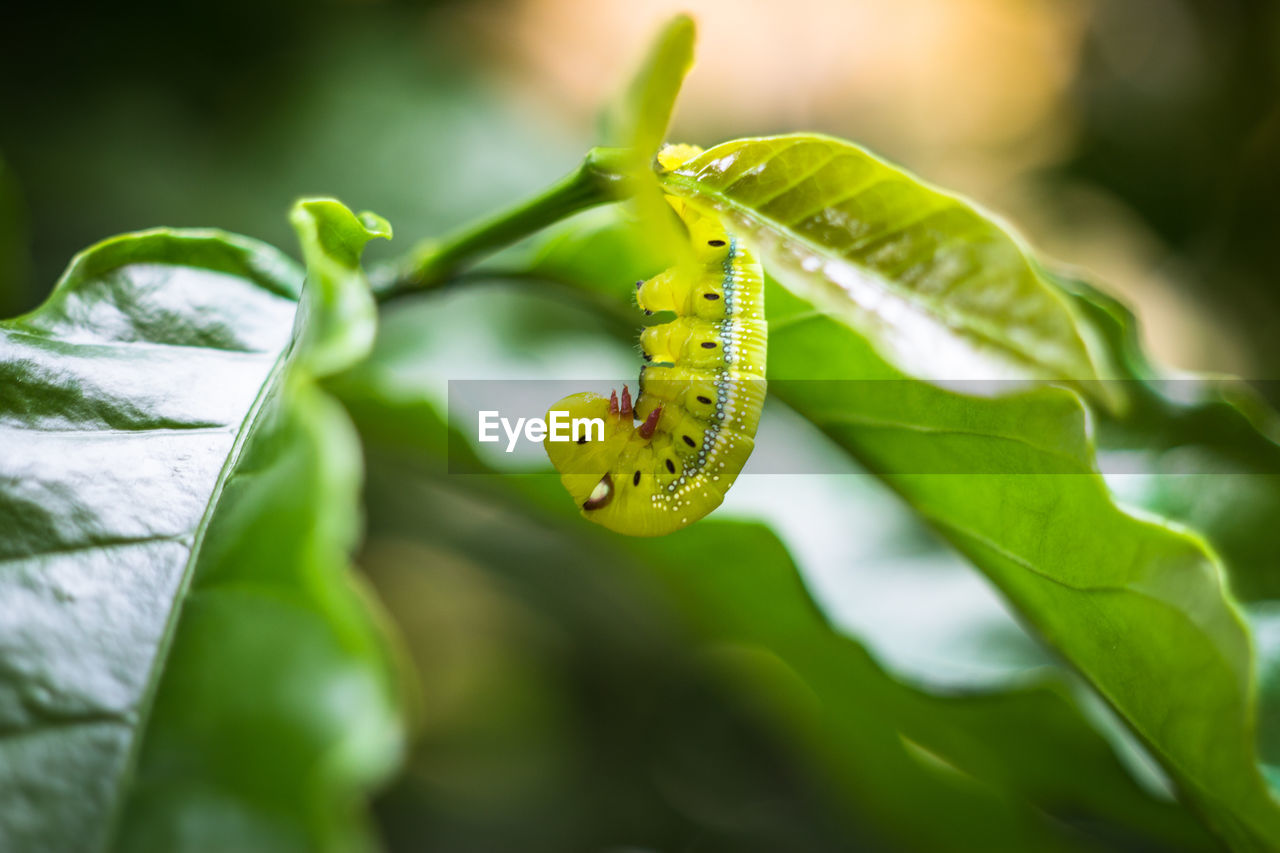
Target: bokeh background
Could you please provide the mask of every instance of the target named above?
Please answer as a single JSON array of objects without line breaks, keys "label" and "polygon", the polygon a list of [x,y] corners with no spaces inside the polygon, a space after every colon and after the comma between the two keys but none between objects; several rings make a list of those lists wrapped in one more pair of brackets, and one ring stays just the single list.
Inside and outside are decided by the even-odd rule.
[{"label": "bokeh background", "polygon": [[[138,3],[27,4],[0,25],[0,311],[10,316],[39,302],[75,251],[113,233],[159,225],[224,227],[293,250],[285,214],[295,196],[326,193],[389,218],[398,237],[370,250],[375,260],[511,202],[569,171],[594,139],[599,111],[627,78],[659,24],[675,11],[692,11],[700,26],[699,59],[680,104],[671,137],[705,145],[745,135],[812,129],[854,139],[1009,218],[1047,255],[1085,268],[1137,308],[1149,346],[1167,365],[1280,379],[1280,78],[1280,4],[1263,0],[786,0],[556,0]],[[369,539],[359,559],[405,636],[407,656],[423,684],[417,746],[409,769],[375,804],[381,833],[394,850],[844,850],[896,847],[883,822],[862,819],[767,722],[775,716],[716,686],[674,605],[651,587],[643,555],[601,547],[530,519],[511,498],[449,477],[419,457],[406,463],[390,415],[374,406],[358,415],[369,449]],[[770,522],[824,614],[899,682],[952,690],[991,686],[1055,665],[983,583],[841,456],[831,454],[840,477],[738,484],[725,513]],[[384,318],[380,361],[366,381],[405,395],[444,378],[554,374],[588,356],[630,372],[628,349],[586,342],[594,320],[570,305],[552,309],[524,293],[495,289],[402,306]],[[1197,846],[1204,840],[1166,812],[1161,778],[1096,706],[1092,718],[1151,803],[1151,815],[1090,830],[1109,849]]]},{"label": "bokeh background", "polygon": [[291,239],[280,211],[299,193],[330,193],[385,214],[406,237],[429,233],[492,208],[571,166],[591,137],[598,108],[627,75],[657,24],[675,10],[691,10],[702,24],[699,62],[682,101],[672,136],[704,144],[736,136],[809,128],[852,138],[1011,217],[1045,252],[1093,270],[1139,307],[1156,352],[1176,365],[1275,378],[1280,342],[1267,328],[1280,300],[1276,197],[1280,183],[1280,8],[1265,0],[788,0],[643,0],[588,3],[569,0],[483,0],[479,2],[230,2],[177,4],[140,0],[123,6],[22,4],[0,29],[0,66],[4,74],[0,151],[5,163],[2,217],[25,225],[24,256],[2,271],[0,305],[7,314],[31,305],[49,288],[72,252],[110,233],[155,225],[217,225],[288,246]]}]

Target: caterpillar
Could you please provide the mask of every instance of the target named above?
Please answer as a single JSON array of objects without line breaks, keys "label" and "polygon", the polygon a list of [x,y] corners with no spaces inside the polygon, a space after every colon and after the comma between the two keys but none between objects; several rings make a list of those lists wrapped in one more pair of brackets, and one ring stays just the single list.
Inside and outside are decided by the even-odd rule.
[{"label": "caterpillar", "polygon": [[[646,327],[638,337],[644,360],[634,405],[627,386],[607,399],[594,393],[572,394],[553,405],[549,412],[567,412],[571,418],[599,418],[605,422],[603,439],[589,433],[574,442],[544,441],[547,453],[584,517],[621,534],[659,537],[699,520],[720,505],[750,454],[764,401],[767,342],[762,269],[745,246],[714,217],[680,198],[667,198],[690,235],[693,259],[636,284],[636,302],[646,315],[673,311],[675,320]],[[688,158],[688,146],[665,148],[658,159],[668,170]]]}]

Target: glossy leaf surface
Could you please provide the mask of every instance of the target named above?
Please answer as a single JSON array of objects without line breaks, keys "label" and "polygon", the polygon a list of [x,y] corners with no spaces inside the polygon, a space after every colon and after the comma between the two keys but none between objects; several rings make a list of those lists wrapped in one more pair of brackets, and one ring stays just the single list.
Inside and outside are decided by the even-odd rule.
[{"label": "glossy leaf surface", "polygon": [[969,202],[933,188],[848,142],[817,136],[799,135],[734,141],[717,146],[663,178],[668,191],[710,204],[757,246],[768,272],[823,311],[833,314],[871,341],[883,355],[910,375],[941,380],[1033,377],[1078,380],[1093,379],[1103,372],[1091,348],[1095,345],[1066,298],[1036,271],[1020,241]]},{"label": "glossy leaf surface", "polygon": [[[355,259],[370,231],[335,201],[302,204],[297,215],[312,279],[303,291],[301,270],[272,248],[219,232],[159,230],[113,238],[79,255],[45,305],[0,327],[0,430],[4,435],[0,455],[0,658],[5,666],[2,830],[5,849],[291,849],[351,846],[363,836],[357,794],[393,767],[401,734],[383,638],[346,573],[345,553],[354,543],[360,463],[344,412],[316,384],[325,373],[360,357],[372,338],[373,309],[351,310],[369,297]],[[334,313],[339,310],[366,328],[353,330]]]}]

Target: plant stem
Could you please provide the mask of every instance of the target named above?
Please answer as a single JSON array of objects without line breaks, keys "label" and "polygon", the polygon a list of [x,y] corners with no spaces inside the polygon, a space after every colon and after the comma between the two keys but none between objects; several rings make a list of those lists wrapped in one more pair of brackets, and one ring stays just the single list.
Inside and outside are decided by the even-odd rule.
[{"label": "plant stem", "polygon": [[623,196],[627,163],[630,152],[622,149],[595,148],[590,151],[579,168],[537,196],[502,213],[442,238],[425,240],[400,259],[372,272],[371,284],[378,301],[413,292],[433,288],[484,257],[546,227],[588,208],[617,200]]}]

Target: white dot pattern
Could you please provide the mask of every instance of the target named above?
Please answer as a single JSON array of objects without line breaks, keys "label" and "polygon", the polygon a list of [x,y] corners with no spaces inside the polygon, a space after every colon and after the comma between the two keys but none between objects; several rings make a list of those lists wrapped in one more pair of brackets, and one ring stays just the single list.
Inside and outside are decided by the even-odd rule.
[{"label": "white dot pattern", "polygon": [[[724,308],[724,319],[710,324],[715,330],[723,367],[687,368],[705,376],[716,388],[714,408],[698,447],[696,458],[682,467],[674,480],[651,495],[650,502],[656,510],[668,512],[688,510],[694,497],[710,502],[699,514],[704,514],[720,502],[746,455],[734,453],[744,444],[749,453],[763,400],[765,325],[762,315],[763,291],[762,274],[735,237],[729,236],[727,252],[721,265],[720,283]],[[725,458],[736,459],[733,472],[723,484],[720,473],[708,474],[709,469],[725,471]],[[645,372],[642,368],[640,379],[642,402],[645,391]],[[752,385],[759,385],[759,393],[752,393]]]}]

